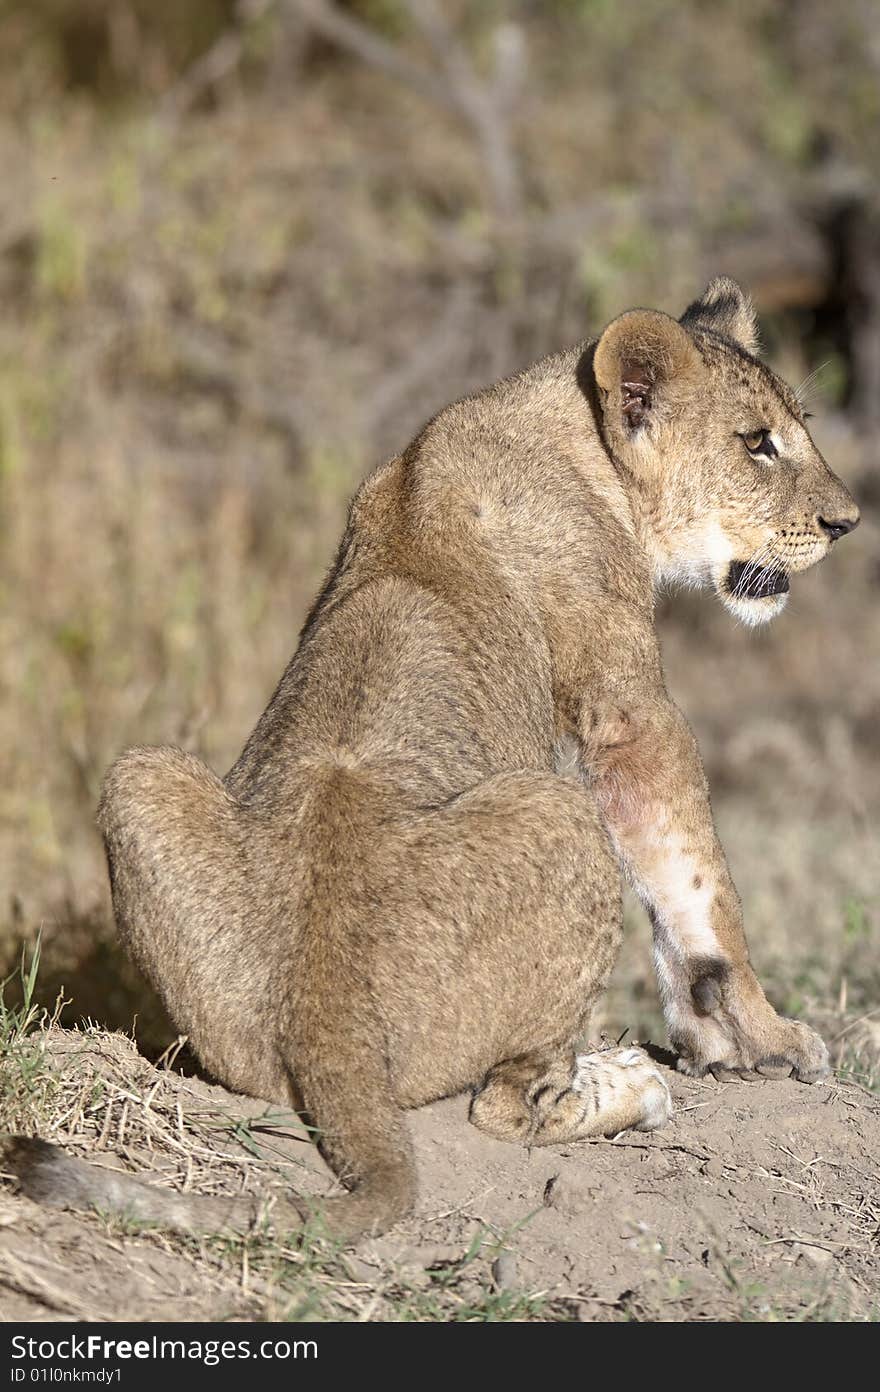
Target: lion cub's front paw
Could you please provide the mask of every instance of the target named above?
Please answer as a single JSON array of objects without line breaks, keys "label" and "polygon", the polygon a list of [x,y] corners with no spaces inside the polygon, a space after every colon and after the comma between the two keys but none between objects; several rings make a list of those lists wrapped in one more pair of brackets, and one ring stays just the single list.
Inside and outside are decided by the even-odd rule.
[{"label": "lion cub's front paw", "polygon": [[678,1070],[695,1078],[711,1073],[720,1081],[771,1079],[778,1080],[794,1076],[798,1081],[812,1084],[829,1075],[830,1065],[826,1044],[815,1031],[800,1022],[773,1015],[771,1025],[755,1032],[755,1038],[749,1038],[742,1029],[729,1022],[729,1030],[725,1030],[723,1018],[711,1020],[712,1028],[703,1031],[682,1048],[678,1063]]}]

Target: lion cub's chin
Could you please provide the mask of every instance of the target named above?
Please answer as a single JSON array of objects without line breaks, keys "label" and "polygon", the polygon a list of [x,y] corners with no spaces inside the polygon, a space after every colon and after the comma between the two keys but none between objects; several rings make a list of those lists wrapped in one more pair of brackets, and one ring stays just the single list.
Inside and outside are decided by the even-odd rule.
[{"label": "lion cub's chin", "polygon": [[719,592],[719,597],[727,609],[741,622],[749,626],[758,626],[768,623],[779,615],[785,607],[789,597],[787,592],[756,598],[745,596],[735,596],[723,588]]}]

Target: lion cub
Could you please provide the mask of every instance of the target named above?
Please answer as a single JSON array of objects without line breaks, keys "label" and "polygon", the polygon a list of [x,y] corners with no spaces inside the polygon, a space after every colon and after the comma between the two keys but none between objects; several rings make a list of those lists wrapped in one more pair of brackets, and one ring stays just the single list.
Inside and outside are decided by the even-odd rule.
[{"label": "lion cub", "polygon": [[[757,359],[754,312],[736,283],[717,278],[679,320],[645,309],[623,314],[595,341],[549,357],[437,415],[403,454],[378,468],[358,491],[332,572],[306,622],[297,652],[236,764],[222,782],[197,759],[174,748],[129,750],[108,773],[100,808],[119,932],[208,1069],[230,1087],[296,1107],[316,1127],[322,1152],[350,1194],[321,1202],[319,1220],[341,1241],[394,1224],[415,1202],[416,1182],[404,1111],[445,1095],[473,1089],[471,1120],[493,1136],[533,1144],[564,1143],[629,1127],[653,1129],[671,1114],[664,1074],[637,1048],[576,1052],[619,951],[621,866],[651,911],[658,983],[671,1041],[686,1072],[791,1074],[810,1082],[828,1071],[827,1051],[814,1031],[772,1010],[751,967],[737,898],[712,821],[703,768],[687,722],[666,693],[652,615],[655,585],[670,578],[710,586],[739,620],[761,624],[783,609],[791,577],[821,559],[859,520],[852,498],[813,445],[797,396]],[[144,1219],[196,1229],[243,1228],[256,1216],[252,1203],[177,1196],[75,1161],[41,1142],[14,1142],[9,1151],[27,1192],[55,1204],[125,1208]],[[272,1220],[293,1227],[310,1213],[296,1196]],[[577,745],[575,772],[557,772],[564,740]]]}]

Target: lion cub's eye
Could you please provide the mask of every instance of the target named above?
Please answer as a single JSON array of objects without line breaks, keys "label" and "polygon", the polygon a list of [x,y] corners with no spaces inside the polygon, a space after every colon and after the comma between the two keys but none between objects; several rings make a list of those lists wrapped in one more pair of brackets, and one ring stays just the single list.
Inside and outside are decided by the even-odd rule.
[{"label": "lion cub's eye", "polygon": [[741,437],[750,454],[771,458],[777,457],[778,453],[770,437],[770,431],[766,429],[756,430],[757,431],[744,432]]}]

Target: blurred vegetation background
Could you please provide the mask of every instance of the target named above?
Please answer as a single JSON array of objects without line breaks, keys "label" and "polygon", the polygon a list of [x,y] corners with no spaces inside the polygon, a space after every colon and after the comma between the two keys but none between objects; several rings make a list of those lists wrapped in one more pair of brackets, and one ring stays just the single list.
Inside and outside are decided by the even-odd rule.
[{"label": "blurred vegetation background", "polygon": [[[845,1066],[874,1081],[880,1028],[878,537],[880,382],[880,7],[870,0],[347,0],[0,0],[0,511],[0,677],[4,690],[0,772],[0,968],[42,930],[45,996],[66,987],[67,1014],[136,1029],[148,1049],[166,1044],[171,1028],[116,949],[93,811],[106,764],[130,743],[179,742],[225,772],[255,722],[290,654],[359,478],[447,401],[561,345],[595,334],[610,316],[639,303],[679,312],[714,273],[734,274],[757,297],[770,360],[795,383],[811,377],[818,443],[861,500],[865,525],[817,571],[798,580],[785,618],[765,633],[740,631],[705,595],[665,601],[660,614],[670,683],[700,736],[757,963],[781,1006],[817,1020]],[[602,1021],[610,1029],[659,1030],[645,923],[631,906],[632,930]]]}]

